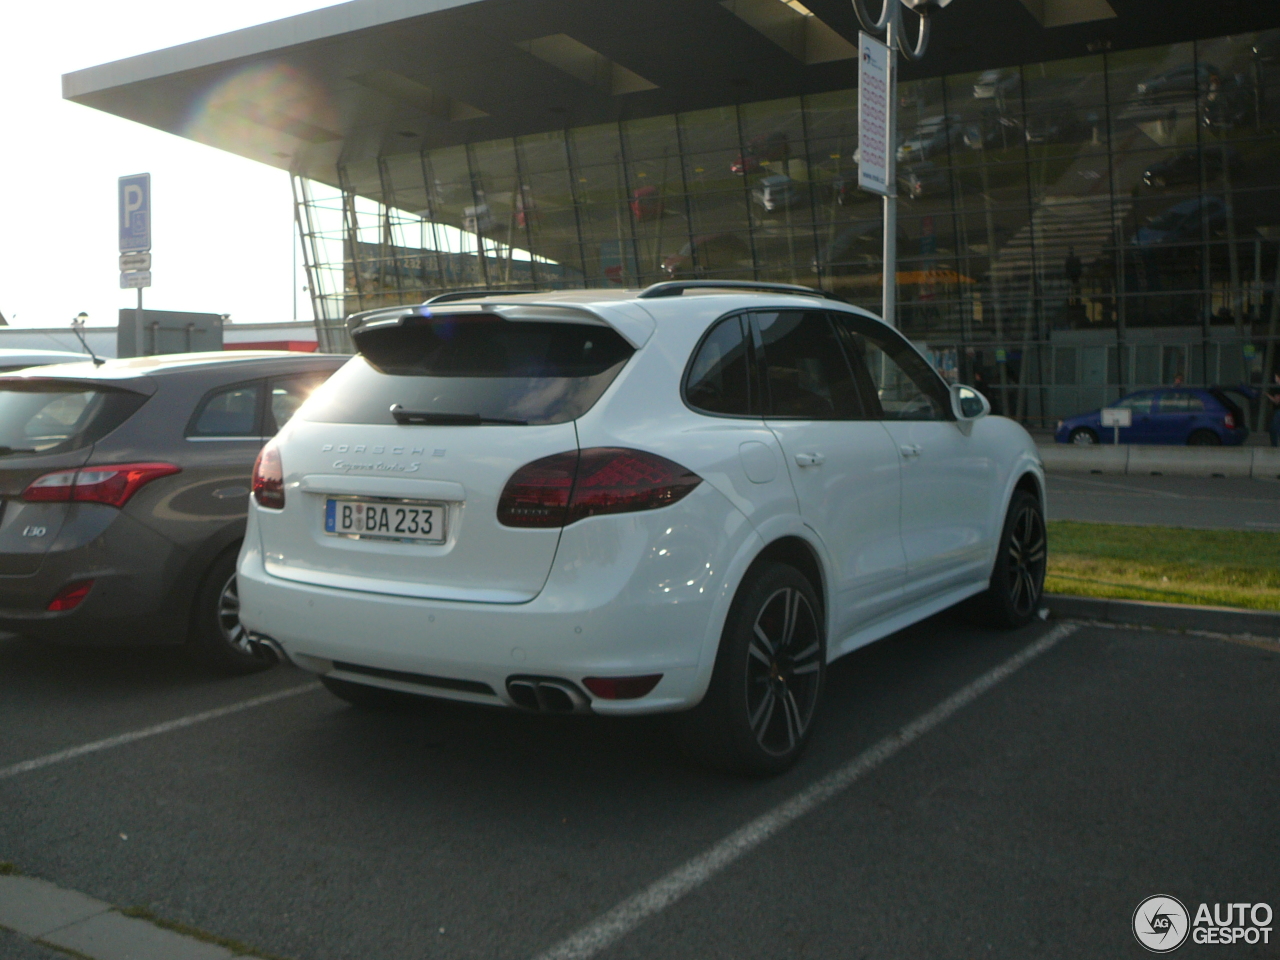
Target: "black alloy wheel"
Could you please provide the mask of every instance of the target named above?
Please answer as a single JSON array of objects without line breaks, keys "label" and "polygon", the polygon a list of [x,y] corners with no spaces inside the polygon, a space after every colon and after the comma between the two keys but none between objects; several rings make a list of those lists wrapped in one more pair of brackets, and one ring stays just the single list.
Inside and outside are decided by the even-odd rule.
[{"label": "black alloy wheel", "polygon": [[680,744],[698,760],[722,770],[759,776],[778,774],[791,767],[802,754],[812,734],[825,677],[826,651],[823,609],[811,582],[792,566],[762,562],[745,577],[728,616],[707,695],[696,708],[672,718]]},{"label": "black alloy wheel", "polygon": [[981,621],[986,625],[1003,629],[1015,628],[1027,624],[1037,615],[1042,598],[1047,565],[1047,536],[1043,510],[1039,498],[1019,489],[1014,493],[1008,509],[988,590],[974,599],[974,605]]},{"label": "black alloy wheel", "polygon": [[749,725],[761,750],[771,756],[786,756],[794,751],[807,733],[817,707],[820,673],[819,656],[822,652],[821,631],[815,611],[802,590],[793,586],[778,588],[765,602],[755,619],[745,674],[745,693]]},{"label": "black alloy wheel", "polygon": [[255,655],[248,642],[248,634],[240,620],[240,603],[236,575],[236,563],[240,547],[236,544],[226,550],[212,563],[196,596],[192,612],[191,645],[194,653],[207,665],[222,673],[243,674],[259,672],[275,662]]}]

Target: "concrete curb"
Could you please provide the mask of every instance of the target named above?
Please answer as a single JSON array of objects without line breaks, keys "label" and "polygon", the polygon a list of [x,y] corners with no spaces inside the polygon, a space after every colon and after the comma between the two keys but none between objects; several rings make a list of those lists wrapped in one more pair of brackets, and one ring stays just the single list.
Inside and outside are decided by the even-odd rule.
[{"label": "concrete curb", "polygon": [[38,879],[17,875],[0,875],[0,925],[37,943],[68,951],[91,960],[230,960],[234,957],[252,955],[238,953],[219,945],[169,930],[145,920],[123,915],[109,904]]},{"label": "concrete curb", "polygon": [[1079,446],[1068,444],[1047,443],[1038,445],[1038,451],[1046,469],[1109,474],[1147,475],[1154,474],[1205,477],[1248,477],[1271,480],[1280,479],[1280,448],[1253,446],[1231,447],[1188,447],[1168,445],[1113,445]]},{"label": "concrete curb", "polygon": [[1280,638],[1280,613],[1226,608],[1047,594],[1044,599],[1052,616],[1059,619],[1084,619],[1180,631],[1192,631],[1261,637]]}]

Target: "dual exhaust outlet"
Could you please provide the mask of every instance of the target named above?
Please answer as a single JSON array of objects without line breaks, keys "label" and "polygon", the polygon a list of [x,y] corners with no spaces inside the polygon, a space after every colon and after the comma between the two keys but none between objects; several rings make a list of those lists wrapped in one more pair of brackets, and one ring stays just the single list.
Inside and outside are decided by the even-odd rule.
[{"label": "dual exhaust outlet", "polygon": [[554,714],[590,713],[589,699],[574,683],[560,678],[514,675],[506,680],[507,693],[515,704],[524,709],[536,712]]}]

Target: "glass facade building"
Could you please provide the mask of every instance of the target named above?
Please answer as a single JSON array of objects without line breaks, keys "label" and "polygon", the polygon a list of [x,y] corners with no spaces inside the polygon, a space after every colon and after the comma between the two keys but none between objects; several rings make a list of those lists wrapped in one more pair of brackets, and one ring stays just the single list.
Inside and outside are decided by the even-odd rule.
[{"label": "glass facade building", "polygon": [[[1039,426],[1136,389],[1176,382],[1257,386],[1277,368],[1280,223],[1280,30],[901,83],[899,90],[899,326],[950,377],[981,385],[997,410]],[[357,310],[421,300],[443,290],[639,286],[676,277],[774,280],[823,287],[878,313],[881,272],[879,199],[856,188],[856,89],[540,133],[422,152],[407,151],[337,168],[331,186],[295,177],[296,208],[323,347],[346,349],[344,317]]]}]

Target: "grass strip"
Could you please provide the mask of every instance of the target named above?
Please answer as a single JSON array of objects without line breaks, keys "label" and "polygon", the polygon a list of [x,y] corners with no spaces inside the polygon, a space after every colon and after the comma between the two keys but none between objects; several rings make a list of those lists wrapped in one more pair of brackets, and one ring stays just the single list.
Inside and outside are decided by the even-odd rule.
[{"label": "grass strip", "polygon": [[260,960],[288,960],[277,955],[264,952],[236,940],[219,936],[185,924],[161,918],[148,908],[139,906],[118,909],[118,913],[131,918],[144,920],[158,927],[204,942],[223,947],[237,956],[251,957]]},{"label": "grass strip", "polygon": [[1046,589],[1051,592],[1115,599],[1127,599],[1280,611],[1280,533],[1225,530],[1194,530],[1181,528],[1056,521],[1048,524],[1050,548]]}]

